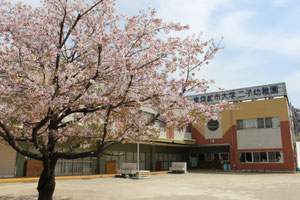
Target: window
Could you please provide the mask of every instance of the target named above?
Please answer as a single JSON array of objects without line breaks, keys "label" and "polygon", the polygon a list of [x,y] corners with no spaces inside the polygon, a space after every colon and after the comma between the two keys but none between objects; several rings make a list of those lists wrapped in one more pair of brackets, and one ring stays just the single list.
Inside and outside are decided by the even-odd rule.
[{"label": "window", "polygon": [[125,162],[126,160],[126,155],[124,151],[120,157],[120,162]]},{"label": "window", "polygon": [[252,152],[240,152],[239,155],[239,162],[242,163],[248,162],[252,162]]},{"label": "window", "polygon": [[166,123],[164,121],[160,121],[159,123],[159,127],[162,128],[166,127]]},{"label": "window", "polygon": [[207,124],[207,128],[211,131],[216,131],[219,127],[219,122],[216,120],[210,120]]},{"label": "window", "polygon": [[186,132],[189,132],[190,134],[191,130],[191,124],[188,124],[186,127]]},{"label": "window", "polygon": [[134,157],[133,152],[126,152],[126,161],[129,162],[133,162],[134,158],[132,157]]},{"label": "window", "polygon": [[219,154],[215,153],[213,155],[213,160],[219,160]]},{"label": "window", "polygon": [[229,159],[229,154],[227,153],[222,153],[220,154],[221,160],[223,160],[228,161]]},{"label": "window", "polygon": [[73,174],[82,174],[83,172],[83,163],[81,159],[76,159],[74,160],[73,161]]},{"label": "window", "polygon": [[[83,174],[92,174],[92,158],[90,157],[85,157],[87,158],[71,159],[73,160],[67,159],[58,159],[57,163],[55,167],[55,175],[67,175],[78,174],[76,175]],[[63,148],[59,148],[56,150],[63,152],[64,152],[64,150]]]},{"label": "window", "polygon": [[276,162],[283,162],[282,157],[283,157],[281,152],[276,152]]},{"label": "window", "polygon": [[163,153],[159,153],[159,161],[163,161],[164,160]]},{"label": "window", "polygon": [[237,130],[247,129],[256,128],[257,128],[257,120],[255,119],[247,119],[243,120],[237,120]]},{"label": "window", "polygon": [[172,154],[172,160],[175,161],[177,160],[177,155],[176,154]]},{"label": "window", "polygon": [[133,152],[133,162],[136,163],[137,161],[137,152]]},{"label": "window", "polygon": [[154,114],[150,114],[150,122],[153,122],[155,118],[155,115]]},{"label": "window", "polygon": [[155,115],[151,113],[143,112],[143,114],[145,118],[148,122],[153,122],[155,117]]},{"label": "window", "polygon": [[177,154],[177,160],[175,161],[182,161],[183,160],[183,156],[181,154]]},{"label": "window", "polygon": [[83,158],[71,160],[59,159],[55,168],[55,174],[58,175],[62,175],[81,174],[91,174],[92,172],[92,161],[90,157],[86,157],[88,158]]},{"label": "window", "polygon": [[166,153],[156,153],[156,160],[161,162],[162,166],[162,170],[166,170],[170,167],[172,162],[179,161],[181,161],[181,156],[180,154]]},{"label": "window", "polygon": [[246,152],[245,157],[246,155],[246,162],[252,162],[252,152]]},{"label": "window", "polygon": [[246,161],[245,156],[245,152],[239,152],[239,163],[244,163]]},{"label": "window", "polygon": [[247,120],[243,120],[243,128],[246,129],[257,128],[257,120],[255,119],[245,119]]},{"label": "window", "polygon": [[139,158],[140,162],[140,169],[145,170],[146,168],[146,153],[142,153],[144,152],[140,153],[140,160]]},{"label": "window", "polygon": [[237,130],[242,130],[243,128],[243,120],[237,120]]},{"label": "window", "polygon": [[168,154],[166,153],[164,153],[164,161],[168,161]]},{"label": "window", "polygon": [[213,153],[212,156],[212,160],[218,160],[229,161],[229,153]]},{"label": "window", "polygon": [[267,162],[267,152],[260,152],[260,162]]},{"label": "window", "polygon": [[168,154],[168,161],[172,161],[173,159],[173,158],[172,154]]},{"label": "window", "polygon": [[260,162],[260,153],[258,152],[253,152],[253,162]]},{"label": "window", "polygon": [[264,118],[258,118],[257,120],[258,128],[265,128],[264,125]]},{"label": "window", "polygon": [[175,131],[182,132],[184,130],[180,127],[175,127]]},{"label": "window", "polygon": [[268,152],[269,162],[280,162],[281,160],[281,153],[279,152]]},{"label": "window", "polygon": [[205,161],[205,155],[206,154],[200,153],[198,155],[198,160],[201,161]]},{"label": "window", "polygon": [[272,117],[272,120],[273,128],[277,128],[280,127],[280,122],[279,117]]},{"label": "window", "polygon": [[249,119],[241,120],[237,120],[237,130],[249,129],[256,128],[260,128],[258,129],[265,128],[276,128],[280,127],[280,121],[278,117],[269,117],[265,118]]},{"label": "window", "polygon": [[282,157],[282,153],[280,152],[239,152],[239,163],[278,163],[283,162]]},{"label": "window", "polygon": [[266,129],[267,128],[272,128],[272,118],[265,118]]},{"label": "window", "polygon": [[73,170],[72,168],[73,164],[72,160],[65,160],[65,162],[63,164],[63,170],[62,174],[72,174]]},{"label": "window", "polygon": [[118,156],[118,152],[113,152],[114,155],[112,157],[112,161],[116,161],[118,163],[120,160],[120,156]]},{"label": "window", "polygon": [[276,152],[268,152],[269,162],[276,162]]},{"label": "window", "polygon": [[[106,161],[115,161],[116,163],[116,168],[119,169],[120,169],[121,165],[121,163],[136,163],[137,161],[137,153],[135,152],[119,152],[116,151],[112,152],[106,152],[108,153],[115,154],[113,155],[107,155],[106,157]],[[139,157],[140,168],[141,170],[145,170],[146,164],[146,153],[142,152],[140,152]]]}]

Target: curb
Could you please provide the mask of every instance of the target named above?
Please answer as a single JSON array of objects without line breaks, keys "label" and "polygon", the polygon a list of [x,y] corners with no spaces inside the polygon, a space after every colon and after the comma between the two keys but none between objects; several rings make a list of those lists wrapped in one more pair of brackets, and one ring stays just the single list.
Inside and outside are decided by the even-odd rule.
[{"label": "curb", "polygon": [[[96,174],[92,175],[85,175],[67,176],[57,176],[56,175],[55,180],[63,180],[80,179],[86,179],[101,178],[105,178],[112,177],[121,176],[121,174]],[[0,183],[6,183],[23,182],[37,182],[39,179],[39,177],[20,177],[16,178],[0,178]],[[150,172],[150,175],[166,174],[170,171],[158,171],[156,172]]]}]

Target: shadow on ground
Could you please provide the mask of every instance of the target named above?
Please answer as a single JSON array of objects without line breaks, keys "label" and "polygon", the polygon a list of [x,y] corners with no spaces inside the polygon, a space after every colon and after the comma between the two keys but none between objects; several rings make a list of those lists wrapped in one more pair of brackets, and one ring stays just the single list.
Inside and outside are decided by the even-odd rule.
[{"label": "shadow on ground", "polygon": [[[37,198],[37,195],[21,195],[17,196],[13,195],[1,195],[0,198],[0,200],[37,200],[38,196]],[[73,200],[70,198],[65,198],[55,197],[52,199],[57,200]]]}]

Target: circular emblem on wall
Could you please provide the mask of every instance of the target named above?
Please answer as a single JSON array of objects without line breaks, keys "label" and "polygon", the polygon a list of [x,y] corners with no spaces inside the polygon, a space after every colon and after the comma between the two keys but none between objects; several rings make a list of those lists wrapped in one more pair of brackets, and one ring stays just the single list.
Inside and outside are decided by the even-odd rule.
[{"label": "circular emblem on wall", "polygon": [[211,131],[216,131],[219,127],[219,122],[216,120],[210,120],[207,124],[207,128]]}]

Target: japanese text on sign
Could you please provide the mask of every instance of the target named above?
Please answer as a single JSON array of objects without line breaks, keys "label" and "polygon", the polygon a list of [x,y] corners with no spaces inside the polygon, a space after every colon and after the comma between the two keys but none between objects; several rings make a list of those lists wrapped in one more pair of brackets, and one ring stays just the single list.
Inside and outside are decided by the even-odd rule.
[{"label": "japanese text on sign", "polygon": [[205,94],[189,96],[188,98],[193,101],[199,103],[216,103],[222,100],[225,100],[230,102],[233,101],[251,100],[252,99],[267,98],[279,96],[285,96],[286,94],[286,90],[285,83],[280,83],[276,84],[268,85],[254,87],[237,89],[235,90],[231,90]]}]

